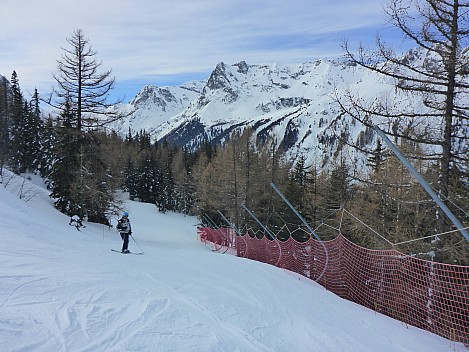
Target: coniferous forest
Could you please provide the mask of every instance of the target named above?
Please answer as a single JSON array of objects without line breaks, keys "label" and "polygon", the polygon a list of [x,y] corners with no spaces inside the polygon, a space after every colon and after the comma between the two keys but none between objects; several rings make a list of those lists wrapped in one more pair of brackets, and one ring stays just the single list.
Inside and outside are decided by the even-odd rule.
[{"label": "coniferous forest", "polygon": [[[101,64],[82,31],[78,29],[69,37],[55,74],[56,90],[42,94],[36,91],[29,100],[23,94],[17,73],[13,71],[10,81],[0,75],[0,172],[7,168],[16,173],[39,173],[49,185],[56,209],[71,216],[76,215],[88,221],[107,224],[119,210],[116,191],[125,190],[133,200],[155,204],[155,211],[174,211],[198,216],[202,224],[217,227],[234,226],[242,235],[247,229],[252,236],[266,235],[259,223],[268,228],[280,241],[292,237],[299,242],[310,238],[299,219],[273,189],[276,185],[295,208],[324,241],[341,234],[365,248],[394,249],[423,258],[453,264],[469,265],[469,244],[445,217],[428,195],[392,153],[379,142],[373,150],[366,151],[368,163],[366,172],[358,172],[342,153],[330,157],[332,161],[317,160],[314,164],[307,164],[307,155],[301,155],[293,162],[286,159],[281,148],[273,141],[258,141],[252,130],[236,130],[222,146],[206,140],[195,150],[176,147],[163,140],[155,141],[148,132],[130,130],[123,136],[108,128],[108,123],[126,117],[110,107],[119,102],[108,102],[109,93],[116,83],[110,71],[102,70]],[[356,56],[348,44],[344,45],[345,53],[352,62],[385,75],[396,76],[398,83],[396,87],[423,99],[425,105],[437,117],[441,117],[445,140],[436,140],[412,129],[412,124],[405,125],[406,130],[399,130],[399,125],[389,133],[399,141],[398,147],[404,154],[412,156],[412,162],[426,180],[435,187],[445,203],[465,226],[469,223],[468,135],[461,132],[468,120],[467,109],[458,98],[469,89],[467,61],[457,61],[467,34],[463,27],[453,28],[459,15],[456,1],[450,13],[442,2],[437,2],[430,12],[421,12],[426,20],[420,32],[406,22],[406,13],[399,7],[400,1],[391,1],[389,13],[397,27],[419,44],[441,56],[445,67],[437,73],[414,72],[388,50],[383,42],[378,42],[378,50],[368,54],[361,48]],[[417,122],[426,117],[416,112],[391,110],[382,105],[368,106],[351,92],[345,96],[335,97],[342,112],[371,128],[369,116],[407,119]],[[431,143],[441,146],[442,154],[428,156],[420,146]],[[399,71],[388,71],[379,64],[385,60],[406,68]],[[51,107],[55,113],[41,111],[41,106]],[[446,13],[437,20],[438,13]],[[256,216],[248,215],[247,208]]]}]

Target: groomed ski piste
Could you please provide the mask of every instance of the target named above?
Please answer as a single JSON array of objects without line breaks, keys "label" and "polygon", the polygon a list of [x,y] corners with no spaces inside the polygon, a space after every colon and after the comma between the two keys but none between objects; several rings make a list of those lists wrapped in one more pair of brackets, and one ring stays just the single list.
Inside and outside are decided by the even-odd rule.
[{"label": "groomed ski piste", "polygon": [[[125,201],[123,207],[129,213],[135,239],[145,255],[124,255],[110,251],[112,247],[120,250],[122,242],[115,229],[89,223],[80,231],[68,224],[69,218],[55,210],[45,188],[19,180],[5,178],[0,187],[0,351],[91,351],[96,352],[127,351],[176,351],[206,352],[211,351],[268,352],[368,352],[427,352],[468,351],[464,346],[392,319],[338,297],[312,281],[273,266],[212,251],[197,239],[195,218],[173,213],[159,214],[154,205]],[[140,252],[135,241],[130,239],[129,250]]]}]

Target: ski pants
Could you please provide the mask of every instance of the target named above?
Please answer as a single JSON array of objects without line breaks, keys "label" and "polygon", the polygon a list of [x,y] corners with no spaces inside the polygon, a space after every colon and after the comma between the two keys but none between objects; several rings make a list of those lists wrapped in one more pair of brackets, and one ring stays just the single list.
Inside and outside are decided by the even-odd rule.
[{"label": "ski pants", "polygon": [[130,234],[128,233],[120,233],[121,237],[123,241],[122,251],[123,249],[123,251],[128,249],[129,239]]}]

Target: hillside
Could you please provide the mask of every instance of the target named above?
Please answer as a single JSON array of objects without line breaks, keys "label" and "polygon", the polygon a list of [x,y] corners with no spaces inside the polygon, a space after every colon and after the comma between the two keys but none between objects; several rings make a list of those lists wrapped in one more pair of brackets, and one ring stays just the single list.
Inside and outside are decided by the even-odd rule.
[{"label": "hillside", "polygon": [[121,242],[115,230],[88,223],[81,232],[68,225],[69,219],[53,209],[46,190],[27,182],[22,189],[23,199],[17,197],[22,180],[6,179],[0,190],[0,238],[2,245],[0,252],[0,339],[3,351],[214,351],[273,351],[277,352],[398,351],[447,351],[452,348],[463,352],[464,347],[427,332],[411,327],[339,298],[313,282],[286,271],[264,264],[212,252],[196,239],[196,219],[176,214],[159,214],[152,205],[125,201],[124,208],[129,212],[136,242],[130,241],[130,250],[138,251],[141,246],[145,255],[127,255],[111,252],[110,248],[120,248]]}]

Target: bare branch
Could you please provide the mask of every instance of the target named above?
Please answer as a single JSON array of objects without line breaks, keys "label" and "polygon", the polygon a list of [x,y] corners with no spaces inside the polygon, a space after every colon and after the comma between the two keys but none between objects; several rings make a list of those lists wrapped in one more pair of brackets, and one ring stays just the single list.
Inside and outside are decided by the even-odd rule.
[{"label": "bare branch", "polygon": [[92,50],[88,40],[84,35],[83,31],[79,29],[73,33],[71,38],[66,39],[70,47],[62,48],[63,52],[61,59],[57,61],[57,66],[58,72],[52,75],[58,87],[43,101],[56,109],[63,110],[65,102],[69,104],[77,119],[77,127],[80,131],[81,128],[98,127],[131,115],[133,111],[124,113],[112,108],[116,105],[122,103],[122,98],[109,104],[108,101],[109,95],[115,84],[115,78],[111,76],[113,70],[107,70],[102,73],[99,73],[102,63],[95,58],[97,52]]}]

